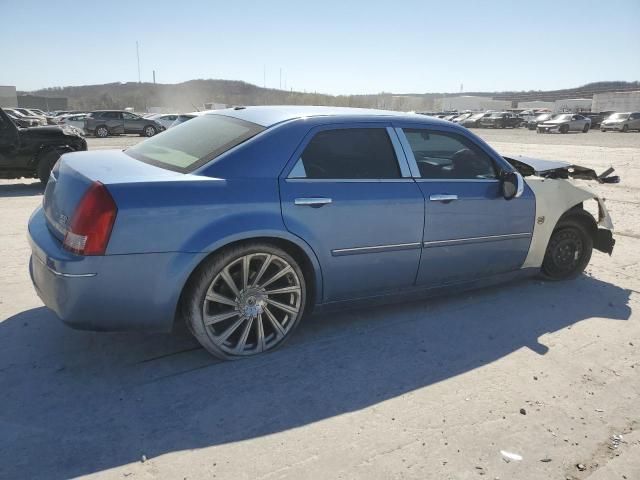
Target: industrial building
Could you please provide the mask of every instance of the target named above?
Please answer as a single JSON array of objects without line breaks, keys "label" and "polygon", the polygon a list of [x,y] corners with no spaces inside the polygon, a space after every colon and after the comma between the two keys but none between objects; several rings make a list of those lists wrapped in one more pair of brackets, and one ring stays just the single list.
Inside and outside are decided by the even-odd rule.
[{"label": "industrial building", "polygon": [[44,111],[64,110],[68,110],[68,99],[65,97],[48,97],[26,94],[22,94],[17,96],[18,107],[23,108],[37,108]]},{"label": "industrial building", "polygon": [[562,99],[554,101],[553,113],[569,113],[588,112],[592,111],[592,98],[575,98],[573,99]]},{"label": "industrial building", "polygon": [[640,112],[640,90],[636,91],[598,93],[593,96],[592,111],[597,112],[615,111],[620,112]]},{"label": "industrial building", "polygon": [[470,110],[474,111],[495,110],[504,110],[512,107],[512,102],[505,100],[494,100],[493,98],[486,96],[479,96],[461,95],[459,96],[444,97],[441,99],[437,99],[434,101],[436,110],[445,111],[459,111]]},{"label": "industrial building", "polygon": [[16,86],[0,86],[0,107],[14,108],[18,106],[16,90]]}]

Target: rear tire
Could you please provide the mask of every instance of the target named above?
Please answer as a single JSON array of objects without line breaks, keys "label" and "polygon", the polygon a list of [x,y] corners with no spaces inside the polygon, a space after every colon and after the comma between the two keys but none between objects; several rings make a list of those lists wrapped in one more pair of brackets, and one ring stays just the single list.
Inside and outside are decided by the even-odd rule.
[{"label": "rear tire", "polygon": [[96,137],[103,138],[105,138],[109,136],[109,132],[107,127],[103,125],[100,125],[102,126],[98,126],[95,130],[95,133]]},{"label": "rear tire", "polygon": [[189,329],[202,346],[211,354],[223,360],[233,360],[275,350],[287,340],[300,322],[306,307],[306,283],[302,270],[294,258],[285,251],[268,243],[256,242],[225,249],[206,260],[196,271],[185,288],[181,305],[182,316]]},{"label": "rear tire", "polygon": [[575,278],[583,272],[590,260],[593,247],[593,241],[583,224],[572,218],[560,221],[550,238],[543,261],[541,273],[543,277],[549,280],[563,280]]},{"label": "rear tire", "polygon": [[49,151],[42,153],[39,158],[37,166],[37,174],[39,179],[42,184],[46,186],[50,176],[51,171],[60,157],[62,153],[55,150],[49,150]]}]

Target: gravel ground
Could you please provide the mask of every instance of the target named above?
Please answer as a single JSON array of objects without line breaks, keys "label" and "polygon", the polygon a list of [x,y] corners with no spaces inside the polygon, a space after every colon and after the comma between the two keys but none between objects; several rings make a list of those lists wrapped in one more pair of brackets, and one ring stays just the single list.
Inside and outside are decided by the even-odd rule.
[{"label": "gravel ground", "polygon": [[[60,479],[85,475],[108,479],[188,478],[275,479],[327,478],[494,479],[640,479],[640,317],[638,312],[640,281],[640,133],[541,135],[525,130],[477,131],[501,152],[568,160],[603,170],[612,164],[623,179],[621,185],[589,185],[605,197],[617,229],[617,244],[612,257],[596,252],[585,275],[570,282],[552,283],[529,280],[453,297],[313,317],[303,324],[287,347],[270,356],[225,364],[210,358],[184,330],[171,335],[101,334],[68,330],[43,306],[33,291],[27,272],[29,251],[25,236],[27,217],[41,201],[41,190],[35,181],[0,181],[0,478]],[[90,148],[121,148],[141,140],[137,136],[89,140]],[[516,453],[523,459],[506,462],[501,451]]]}]

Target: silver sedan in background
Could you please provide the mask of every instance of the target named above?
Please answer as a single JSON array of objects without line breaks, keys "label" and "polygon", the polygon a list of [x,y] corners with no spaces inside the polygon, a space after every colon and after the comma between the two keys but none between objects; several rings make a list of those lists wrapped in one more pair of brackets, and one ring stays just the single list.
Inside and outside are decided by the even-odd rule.
[{"label": "silver sedan in background", "polygon": [[640,112],[630,112],[626,113],[614,113],[605,120],[602,123],[600,128],[602,132],[609,130],[615,130],[623,132],[627,132],[629,130],[635,130],[640,131]]},{"label": "silver sedan in background", "polygon": [[537,133],[553,133],[551,132],[567,133],[570,131],[580,131],[584,133],[588,132],[591,126],[591,119],[578,114],[560,114],[553,118],[537,125]]}]

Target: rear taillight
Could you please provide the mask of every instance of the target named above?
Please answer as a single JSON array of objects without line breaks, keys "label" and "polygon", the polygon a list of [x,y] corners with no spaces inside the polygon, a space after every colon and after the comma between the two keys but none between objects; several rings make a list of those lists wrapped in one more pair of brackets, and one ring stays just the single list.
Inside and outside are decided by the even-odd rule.
[{"label": "rear taillight", "polygon": [[64,239],[64,249],[80,255],[104,255],[117,214],[116,204],[106,188],[102,183],[95,180],[84,195],[79,204],[72,218],[70,227]]}]

